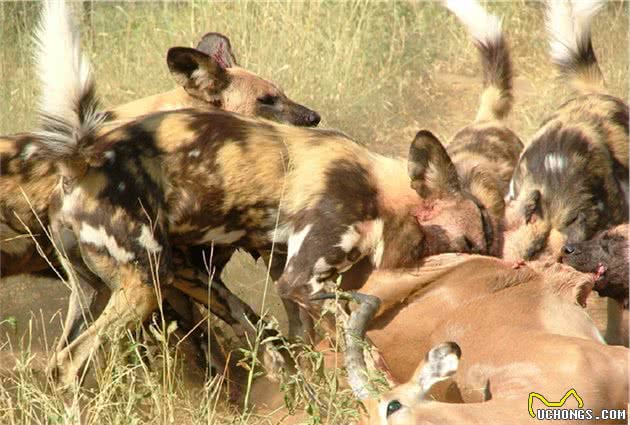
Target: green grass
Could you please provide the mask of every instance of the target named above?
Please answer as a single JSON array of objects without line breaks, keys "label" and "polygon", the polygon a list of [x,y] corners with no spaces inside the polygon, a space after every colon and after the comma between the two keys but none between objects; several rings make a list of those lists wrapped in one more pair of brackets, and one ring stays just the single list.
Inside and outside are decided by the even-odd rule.
[{"label": "green grass", "polygon": [[[203,33],[214,30],[230,36],[239,64],[278,83],[290,97],[321,112],[324,126],[339,128],[379,152],[404,155],[413,136],[418,129],[430,128],[446,140],[475,116],[482,81],[477,54],[463,28],[436,2],[371,2],[351,0],[308,2],[244,2],[88,3],[74,5],[82,25],[83,42],[95,70],[99,91],[106,106],[113,106],[175,87],[165,65],[165,51],[174,45],[193,46]],[[186,364],[168,346],[159,347],[158,359],[172,358],[173,368],[170,361],[157,361],[148,369],[140,360],[125,362],[133,353],[122,356],[117,346],[110,348],[108,368],[97,377],[96,390],[59,394],[36,372],[41,354],[32,354],[26,345],[12,347],[22,357],[15,372],[0,382],[0,424],[73,424],[72,401],[77,399],[87,423],[133,424],[150,422],[195,424],[220,423],[272,423],[270,417],[253,417],[220,404],[215,408],[215,384],[187,387],[177,378]],[[489,4],[489,9],[504,17],[504,27],[511,42],[515,73],[515,108],[508,121],[525,142],[533,134],[542,120],[570,94],[566,86],[557,79],[547,57],[542,2],[513,1]],[[33,67],[31,38],[40,5],[30,2],[1,3],[0,13],[0,134],[31,130],[35,125],[37,82]],[[628,2],[609,2],[596,20],[593,38],[596,53],[611,93],[628,100]],[[269,297],[266,306],[259,305],[265,269],[242,257],[229,264],[225,279],[234,291],[259,308],[269,308],[282,319],[277,297]],[[346,423],[353,407],[346,393],[336,387],[335,379],[324,377],[318,383],[324,401],[339,396],[338,408],[326,419],[310,418],[311,423]],[[0,304],[16,302],[7,296]],[[12,326],[0,325],[2,333]],[[310,406],[303,399],[298,406]],[[28,326],[18,321],[18,328]]]}]

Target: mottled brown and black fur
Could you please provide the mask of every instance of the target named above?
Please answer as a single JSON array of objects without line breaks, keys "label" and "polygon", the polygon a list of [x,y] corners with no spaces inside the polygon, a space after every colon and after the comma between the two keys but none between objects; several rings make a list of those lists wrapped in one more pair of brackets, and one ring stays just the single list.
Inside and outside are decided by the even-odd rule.
[{"label": "mottled brown and black fur", "polygon": [[[514,260],[547,257],[558,259],[565,244],[574,244],[591,238],[599,231],[628,220],[628,105],[620,99],[605,93],[602,76],[597,63],[590,36],[590,22],[602,2],[593,1],[585,7],[571,2],[550,2],[548,6],[549,31],[552,35],[552,56],[563,77],[569,80],[578,93],[547,119],[522,154],[511,182],[507,215],[508,231],[504,253],[505,257]],[[556,30],[564,26],[573,29],[565,34]]]},{"label": "mottled brown and black fur", "polygon": [[[172,247],[209,244],[234,246],[267,253],[274,244],[287,246],[288,262],[277,284],[282,297],[294,301],[313,314],[311,296],[321,290],[323,283],[364,257],[370,257],[377,267],[410,266],[424,256],[444,251],[483,251],[486,245],[479,206],[460,191],[454,167],[440,143],[428,132],[420,132],[410,147],[409,174],[405,162],[373,154],[341,133],[325,130],[295,128],[222,112],[180,111],[155,113],[97,137],[86,136],[64,150],[50,151],[44,139],[36,154],[57,160],[64,178],[58,207],[53,213],[53,230],[68,251],[80,252],[80,258],[72,258],[72,262],[82,262],[109,286],[114,293],[134,291],[142,295],[143,302],[126,308],[145,318],[157,301],[147,301],[153,271],[157,271],[160,284],[172,283],[180,290],[188,289],[173,279]],[[59,355],[64,379],[71,379],[75,371],[67,364],[87,338],[79,337]],[[119,298],[114,296],[93,327],[109,326],[112,309],[119,310]],[[404,244],[404,254],[390,264],[385,253],[399,251]],[[116,320],[117,326],[128,323],[128,313]]]},{"label": "mottled brown and black fur", "polygon": [[[318,124],[320,118],[317,113],[289,99],[277,85],[253,73],[238,66],[228,38],[218,33],[209,33],[203,36],[196,49],[180,47],[171,48],[166,56],[170,72],[181,86],[171,91],[134,101],[102,114],[107,124],[102,131],[114,128],[133,118],[157,111],[185,108],[218,108],[292,124],[310,126]],[[29,158],[28,152],[34,137],[28,133],[0,137],[0,240],[2,247],[0,262],[0,276],[47,270],[49,265],[39,254],[28,230],[34,234],[48,259],[54,261],[53,250],[49,240],[44,234],[48,221],[47,209],[50,195],[58,179],[52,163]]]},{"label": "mottled brown and black fur", "polygon": [[513,102],[512,83],[512,65],[509,46],[499,20],[496,16],[487,13],[483,7],[475,2],[460,2],[452,1],[445,4],[467,28],[479,53],[483,74],[483,89],[480,99],[480,103],[475,121],[457,132],[447,146],[447,151],[456,167],[463,188],[481,203],[487,212],[487,226],[488,239],[493,243],[486,251],[495,255],[500,255],[501,250],[505,197],[507,193],[509,181],[523,146],[518,136],[509,128],[504,120],[511,111]]},{"label": "mottled brown and black fur", "polygon": [[[249,71],[239,67],[227,37],[217,33],[209,33],[203,36],[196,49],[175,47],[167,53],[167,63],[172,74],[180,86],[174,90],[135,101],[100,114],[103,122],[99,132],[104,134],[132,119],[156,111],[192,107],[209,109],[220,108],[294,124],[310,126],[317,125],[320,119],[317,113],[289,99],[278,86]],[[45,231],[49,225],[49,209],[52,195],[59,179],[54,162],[30,156],[37,143],[33,134],[26,133],[0,138],[0,243],[2,251],[0,258],[0,277],[21,273],[48,272],[50,265],[59,266],[53,245]],[[108,290],[87,267],[78,267],[69,277],[74,283],[63,333],[59,341],[59,350],[79,336],[87,321],[96,316],[107,302]],[[217,247],[212,258],[225,257],[225,261],[214,261],[210,268],[215,275],[214,280],[222,294],[214,294],[210,309],[225,321],[228,317],[225,312],[228,308],[231,313],[228,324],[241,323],[240,329],[251,330],[251,323],[257,324],[257,318],[244,314],[250,308],[222,285],[221,272],[231,254],[231,249],[222,254]],[[197,285],[207,285],[210,280],[205,273],[205,267],[192,270],[189,263],[178,257],[178,278],[185,282],[192,273],[198,277]],[[167,296],[169,302],[180,297],[172,290]],[[192,249],[194,256],[201,257],[200,249]],[[68,247],[70,256],[78,254]],[[88,105],[84,98],[78,105]],[[87,97],[94,95],[86,92]]]}]

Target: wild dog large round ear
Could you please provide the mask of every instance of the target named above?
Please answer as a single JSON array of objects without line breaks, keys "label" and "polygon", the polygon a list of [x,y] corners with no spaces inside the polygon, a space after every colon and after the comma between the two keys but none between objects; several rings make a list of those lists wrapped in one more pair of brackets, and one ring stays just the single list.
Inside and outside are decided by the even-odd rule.
[{"label": "wild dog large round ear", "polygon": [[238,63],[232,50],[231,43],[228,37],[219,33],[211,32],[204,35],[198,43],[196,48],[214,58],[222,67],[226,68],[238,66]]},{"label": "wild dog large round ear", "polygon": [[171,73],[178,84],[180,84],[191,96],[202,98],[206,100],[213,100],[207,97],[219,93],[229,85],[230,78],[225,69],[214,59],[207,54],[199,50],[186,47],[173,47],[168,50],[167,57],[167,64]]},{"label": "wild dog large round ear", "polygon": [[408,164],[408,171],[411,182],[411,186],[421,197],[426,198],[436,195],[442,194],[455,193],[460,191],[459,179],[457,171],[444,147],[435,135],[431,132],[427,130],[421,130],[416,135],[409,149]]}]

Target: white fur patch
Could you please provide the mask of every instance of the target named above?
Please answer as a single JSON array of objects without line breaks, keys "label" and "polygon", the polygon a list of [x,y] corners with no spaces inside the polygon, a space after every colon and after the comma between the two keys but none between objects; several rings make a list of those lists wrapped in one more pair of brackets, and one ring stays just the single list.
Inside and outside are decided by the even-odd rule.
[{"label": "white fur patch", "polygon": [[438,382],[445,380],[456,372],[459,364],[459,359],[456,354],[452,353],[447,355],[435,362],[427,362],[423,368],[419,380],[423,393],[427,392]]},{"label": "white fur patch", "polygon": [[97,247],[105,247],[113,258],[120,262],[125,263],[135,259],[134,254],[119,246],[115,238],[107,233],[103,226],[99,226],[98,229],[83,222],[80,232],[80,241],[91,244]]},{"label": "white fur patch", "polygon": [[467,29],[471,36],[478,42],[485,44],[495,43],[502,38],[501,21],[496,16],[489,13],[482,7],[478,1],[472,0],[446,0],[446,6],[450,11],[454,13]]},{"label": "white fur patch", "polygon": [[[273,230],[268,232],[268,236],[269,240],[275,243],[283,243],[281,244],[288,243],[289,239],[293,233],[293,226],[286,224],[275,227]],[[276,211],[270,211],[269,214],[270,217],[274,217],[277,213]]]},{"label": "white fur patch", "polygon": [[327,262],[324,257],[320,257],[315,263],[315,264],[313,268],[313,272],[315,275],[319,275],[327,272],[331,269],[331,265],[327,263]]},{"label": "white fur patch", "polygon": [[35,61],[41,86],[39,102],[40,113],[46,116],[53,117],[65,126],[72,130],[71,135],[57,131],[40,131],[46,146],[49,151],[64,155],[72,155],[77,142],[84,132],[89,132],[94,127],[99,125],[103,118],[96,111],[96,105],[86,105],[85,115],[81,118],[77,112],[77,105],[94,86],[93,78],[87,57],[82,53],[79,30],[72,20],[66,1],[46,0],[43,4],[43,8],[40,20],[35,32]]},{"label": "white fur patch", "polygon": [[298,232],[292,234],[288,239],[288,245],[287,262],[289,262],[291,258],[298,254],[301,247],[306,237],[309,233],[312,227],[312,224],[307,224],[303,229]]},{"label": "white fur patch", "polygon": [[188,155],[189,157],[196,158],[200,156],[200,151],[199,149],[195,149],[191,151],[190,151]]},{"label": "white fur patch", "polygon": [[238,230],[226,231],[225,225],[221,225],[223,226],[208,229],[205,233],[198,241],[198,243],[205,243],[212,242],[222,244],[231,244],[237,241],[246,235],[246,231],[242,230]]},{"label": "white fur patch", "polygon": [[162,247],[155,239],[151,230],[148,225],[143,225],[141,229],[141,234],[138,238],[138,242],[150,253],[157,253],[162,251]]},{"label": "white fur patch", "polygon": [[568,160],[566,156],[558,153],[553,152],[547,154],[544,159],[544,166],[546,171],[552,173],[558,174],[564,172],[568,164]]},{"label": "white fur patch", "polygon": [[552,59],[555,63],[564,64],[571,61],[576,57],[580,45],[590,37],[592,20],[595,15],[604,4],[604,0],[555,1],[547,0],[546,19],[546,25],[547,31],[550,35],[550,54]]},{"label": "white fur patch", "polygon": [[309,283],[311,288],[311,294],[309,295],[314,295],[319,293],[323,291],[324,290],[325,282],[318,282],[317,279],[313,278]]},{"label": "white fur patch", "polygon": [[203,87],[207,86],[210,81],[209,75],[207,71],[205,69],[199,68],[197,69],[191,73],[191,79],[195,81],[195,84],[199,87]]},{"label": "white fur patch", "polygon": [[515,185],[514,178],[510,179],[509,188],[507,196],[507,200],[508,202],[513,200],[516,199]]},{"label": "white fur patch", "polygon": [[361,238],[361,236],[353,226],[348,226],[348,230],[341,236],[341,242],[335,246],[341,247],[343,251],[347,253],[351,251],[355,247],[357,246]]},{"label": "white fur patch", "polygon": [[77,205],[81,205],[81,203],[83,192],[80,187],[75,187],[70,194],[63,198],[63,203],[62,212],[66,214],[72,214]]},{"label": "white fur patch", "polygon": [[372,220],[370,228],[362,240],[360,248],[361,252],[371,253],[372,257],[371,259],[374,266],[378,268],[380,266],[384,252],[384,242],[383,235],[384,223],[382,219],[377,219],[373,221]]}]

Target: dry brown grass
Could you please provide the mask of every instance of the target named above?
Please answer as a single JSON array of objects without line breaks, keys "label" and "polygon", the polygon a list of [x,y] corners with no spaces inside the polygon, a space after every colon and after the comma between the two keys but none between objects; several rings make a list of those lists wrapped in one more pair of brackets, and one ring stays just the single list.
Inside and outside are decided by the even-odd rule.
[{"label": "dry brown grass", "polygon": [[[84,3],[82,10],[84,44],[97,73],[98,89],[108,107],[174,87],[165,65],[165,50],[174,45],[193,46],[198,37],[209,30],[228,34],[242,65],[279,83],[291,97],[320,111],[324,119],[322,125],[341,129],[377,151],[404,155],[415,131],[427,127],[446,139],[475,116],[481,81],[476,52],[462,27],[435,2],[371,2],[352,0],[341,2],[248,2]],[[56,424],[77,423],[78,410],[85,424],[175,423],[196,424],[220,423],[273,423],[272,416],[255,417],[214,405],[215,384],[187,386],[178,378],[181,371],[166,361],[147,368],[132,349],[125,357],[118,350],[139,346],[135,339],[123,346],[112,346],[107,367],[97,377],[96,392],[78,391],[61,395],[37,374],[42,330],[51,327],[48,320],[55,311],[41,285],[21,279],[1,283],[6,288],[20,280],[22,299],[12,290],[0,290],[0,322],[10,316],[19,317],[16,334],[27,336],[20,346],[9,322],[0,323],[0,332],[12,334],[13,349],[21,358],[14,373],[0,381],[0,424]],[[504,26],[511,42],[515,72],[515,107],[509,122],[526,142],[544,117],[568,96],[567,86],[556,80],[547,56],[542,19],[543,5],[537,2],[517,1],[488,4],[490,10],[504,16]],[[36,82],[31,57],[31,37],[39,6],[32,2],[1,3],[0,13],[0,134],[31,130],[35,123]],[[628,100],[628,2],[610,2],[596,20],[594,31],[594,46],[611,93]],[[258,306],[265,270],[242,256],[229,264],[225,278],[232,288],[259,309],[266,307],[281,316],[277,298],[268,299],[267,306]],[[333,381],[324,379],[320,384],[321,393],[336,394],[339,407],[327,420],[312,416],[309,422],[346,423],[352,409],[351,401],[338,394]],[[45,310],[33,323],[37,348],[29,350],[28,307]],[[178,361],[169,345],[161,345],[156,358]],[[12,348],[4,344],[0,354]]]}]

